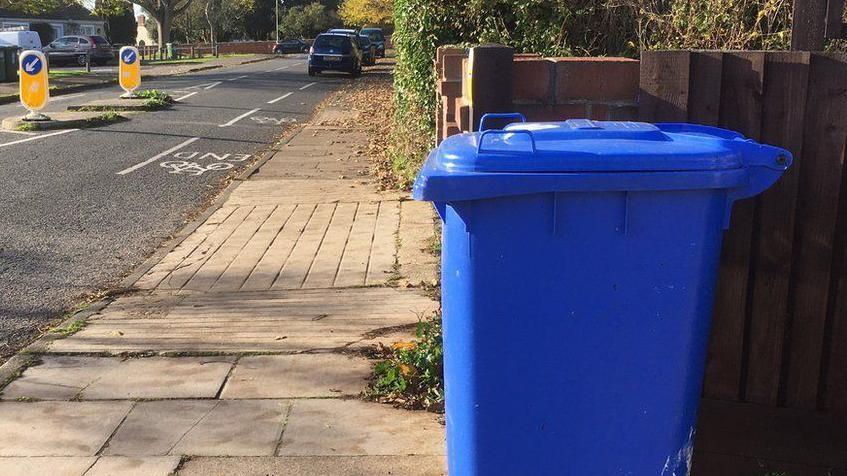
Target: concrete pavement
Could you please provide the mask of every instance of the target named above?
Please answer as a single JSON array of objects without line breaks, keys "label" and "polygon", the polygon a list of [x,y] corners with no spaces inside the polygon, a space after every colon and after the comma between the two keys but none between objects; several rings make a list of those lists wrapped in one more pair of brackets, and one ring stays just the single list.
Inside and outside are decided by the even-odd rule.
[{"label": "concrete pavement", "polygon": [[326,117],[344,116],[344,111],[325,110],[228,196],[197,228],[139,277],[133,291],[116,299],[87,319],[85,327],[69,337],[46,340],[28,348],[40,360],[2,390],[0,405],[0,474],[128,474],[165,475],[175,470],[180,474],[381,474],[444,475],[444,434],[437,416],[359,400],[372,364],[363,349],[376,343],[409,339],[419,318],[434,311],[438,306],[416,285],[437,280],[437,258],[421,252],[435,233],[435,218],[430,206],[396,193],[378,193],[367,176],[367,158],[356,152],[365,146],[361,134],[334,126]]},{"label": "concrete pavement", "polygon": [[[130,121],[93,129],[40,132],[0,132],[0,268],[0,362],[66,310],[108,288],[120,288],[124,277],[217,196],[222,187],[270,150],[285,130],[294,130],[307,120],[326,95],[352,80],[340,76],[307,77],[303,56],[282,58],[214,70],[155,79],[145,79],[142,87],[166,90],[179,101],[168,110],[139,114]],[[121,91],[114,85],[54,99],[45,112],[62,111],[70,105],[117,97]],[[0,105],[0,117],[20,115],[25,111],[16,104]]]}]

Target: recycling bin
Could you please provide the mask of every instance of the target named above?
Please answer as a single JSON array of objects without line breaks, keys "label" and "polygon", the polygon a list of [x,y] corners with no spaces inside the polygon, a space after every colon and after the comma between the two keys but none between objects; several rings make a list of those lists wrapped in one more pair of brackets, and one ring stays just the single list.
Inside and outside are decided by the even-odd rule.
[{"label": "recycling bin", "polygon": [[0,46],[0,82],[12,82],[17,80],[17,66],[16,57],[18,48],[14,46]]},{"label": "recycling bin", "polygon": [[540,123],[512,123],[501,129],[485,129],[493,119],[524,119],[518,115],[484,115],[478,132],[451,136],[429,155],[415,183],[413,198],[433,202],[443,222],[442,297],[448,467],[451,475],[686,475],[690,466],[723,230],[727,228],[733,202],[762,193],[782,175],[793,159],[787,150],[757,143],[731,131],[698,125],[578,120]]}]

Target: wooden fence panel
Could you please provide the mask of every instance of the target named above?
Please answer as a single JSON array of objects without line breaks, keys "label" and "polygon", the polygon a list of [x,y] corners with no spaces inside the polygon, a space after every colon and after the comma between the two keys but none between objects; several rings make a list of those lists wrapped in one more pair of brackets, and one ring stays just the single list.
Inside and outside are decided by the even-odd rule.
[{"label": "wooden fence panel", "polygon": [[841,182],[845,140],[847,136],[847,63],[840,57],[815,53],[810,58],[809,84],[803,145],[807,159],[800,164],[800,195],[798,199],[798,252],[795,258],[794,288],[793,293],[794,301],[788,350],[786,393],[786,404],[791,407],[815,408],[817,404],[824,332],[829,293],[833,253],[833,242]]},{"label": "wooden fence panel", "polygon": [[746,380],[743,397],[745,401],[773,405],[777,404],[782,360],[783,341],[789,308],[789,279],[792,267],[795,215],[802,150],[804,116],[807,92],[809,52],[768,53],[765,67],[761,141],[783,147],[793,152],[794,165],[777,184],[762,194],[758,204],[756,225],[757,233],[752,253],[754,274],[748,334]]},{"label": "wooden fence panel", "polygon": [[847,210],[847,190],[840,190],[847,179],[843,168],[847,126],[847,55],[800,52],[646,52],[642,56],[640,115],[644,121],[684,120],[734,129],[754,139],[785,147],[795,155],[795,165],[776,186],[756,199],[739,202],[734,207],[730,231],[725,236],[718,283],[704,392],[709,397],[776,405],[847,412]]}]

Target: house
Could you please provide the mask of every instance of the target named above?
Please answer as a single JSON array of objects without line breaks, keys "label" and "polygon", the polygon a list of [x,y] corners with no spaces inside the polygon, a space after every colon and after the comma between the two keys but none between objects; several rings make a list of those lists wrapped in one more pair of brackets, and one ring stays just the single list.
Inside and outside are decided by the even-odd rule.
[{"label": "house", "polygon": [[146,45],[157,45],[157,39],[153,37],[150,30],[147,26],[148,18],[144,15],[139,15],[136,17],[137,27],[136,36],[137,44],[141,46]]},{"label": "house", "polygon": [[7,29],[29,29],[38,32],[44,45],[61,36],[77,34],[84,35],[105,35],[105,21],[95,16],[87,9],[80,5],[71,4],[47,13],[29,14],[0,7],[0,30]]}]

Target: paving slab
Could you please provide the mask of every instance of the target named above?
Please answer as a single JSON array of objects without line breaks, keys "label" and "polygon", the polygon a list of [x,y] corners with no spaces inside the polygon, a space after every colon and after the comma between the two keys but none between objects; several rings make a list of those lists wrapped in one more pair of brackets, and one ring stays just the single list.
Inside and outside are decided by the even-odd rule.
[{"label": "paving slab", "polygon": [[172,474],[178,466],[181,459],[179,456],[160,457],[116,457],[100,457],[96,462],[85,474],[85,476],[168,476]]},{"label": "paving slab", "polygon": [[0,456],[91,456],[96,454],[122,420],[132,406],[132,402],[124,401],[114,402],[8,402],[0,403]]},{"label": "paving slab", "polygon": [[353,202],[375,202],[389,200],[397,200],[407,195],[399,192],[379,192],[375,190],[373,184],[366,180],[306,179],[280,179],[278,180],[248,180],[239,185],[231,194],[226,202],[226,206],[239,206],[279,204]]},{"label": "paving slab", "polygon": [[112,319],[107,308],[97,319],[91,320],[85,328],[71,336],[51,342],[48,351],[65,353],[94,352],[284,352],[289,353],[338,349],[403,328],[414,328],[420,317],[436,311],[438,304],[415,289],[371,288],[306,289],[282,291],[197,294],[188,296],[165,316],[147,319],[121,316]]},{"label": "paving slab", "polygon": [[399,243],[398,260],[400,279],[400,283],[412,286],[427,285],[437,285],[439,278],[440,253],[433,253],[433,244],[440,244],[439,229],[436,225],[437,216],[432,205],[428,202],[408,201],[402,201],[401,206],[398,239]]},{"label": "paving slab", "polygon": [[290,455],[309,456],[323,455],[332,456],[377,455],[443,455],[445,451],[444,428],[437,420],[437,416],[431,413],[402,410],[386,405],[355,400],[295,400],[278,453],[282,456]]},{"label": "paving slab", "polygon": [[366,389],[372,366],[369,360],[358,357],[340,354],[300,354],[296,355],[254,356],[241,357],[220,396],[224,399],[279,398],[304,398],[356,396]]},{"label": "paving slab", "polygon": [[177,247],[138,281],[138,288],[178,291],[183,290],[210,292],[254,291],[278,289],[320,288],[379,285],[387,283],[393,276],[396,257],[396,235],[400,220],[400,205],[396,200],[376,203],[364,202],[235,207],[223,218],[219,215],[210,217],[213,223],[203,225],[202,238]]},{"label": "paving slab", "polygon": [[45,356],[41,364],[27,369],[22,376],[8,385],[0,395],[5,400],[23,399],[54,400],[82,400],[160,398],[215,398],[235,359],[231,357],[189,357],[175,358],[159,357],[124,359],[93,357],[61,356]]},{"label": "paving slab", "polygon": [[220,458],[200,457],[189,460],[180,470],[180,476],[230,475],[235,476],[264,476],[275,475],[298,476],[373,476],[384,475],[421,476],[439,476],[447,474],[445,458],[440,456],[403,456],[329,457],[248,457]]},{"label": "paving slab", "polygon": [[140,402],[127,417],[126,421],[114,435],[104,453],[111,455],[163,455],[254,456],[273,455],[278,442],[291,402],[284,400],[230,400],[200,401],[166,400],[168,401]]},{"label": "paving slab", "polygon": [[41,475],[58,476],[82,476],[95,462],[97,457],[92,456],[88,457],[0,457],[0,473],[4,476],[37,476]]}]

